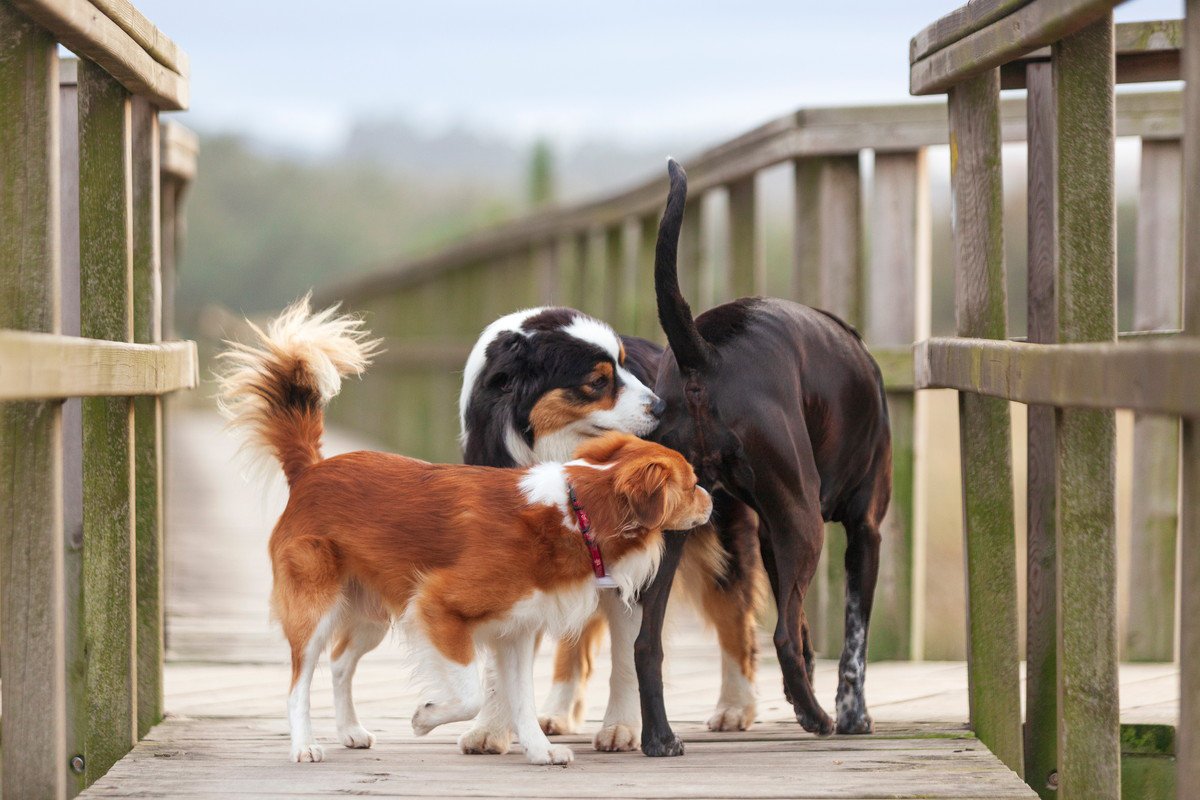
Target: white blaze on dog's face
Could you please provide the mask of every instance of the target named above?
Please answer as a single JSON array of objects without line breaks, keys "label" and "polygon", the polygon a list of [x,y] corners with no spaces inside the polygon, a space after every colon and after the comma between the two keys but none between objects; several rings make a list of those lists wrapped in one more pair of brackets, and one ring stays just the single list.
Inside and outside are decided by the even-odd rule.
[{"label": "white blaze on dog's face", "polygon": [[461,439],[467,463],[498,465],[529,465],[540,461],[566,461],[583,441],[611,430],[643,436],[656,427],[663,404],[627,366],[624,344],[609,326],[571,309],[543,308],[513,313],[489,325],[468,356],[460,402]]}]

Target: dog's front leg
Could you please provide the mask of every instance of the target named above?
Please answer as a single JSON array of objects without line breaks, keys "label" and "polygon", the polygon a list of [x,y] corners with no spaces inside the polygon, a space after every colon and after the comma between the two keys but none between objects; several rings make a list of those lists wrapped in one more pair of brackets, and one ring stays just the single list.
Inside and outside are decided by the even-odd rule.
[{"label": "dog's front leg", "polygon": [[602,591],[600,595],[600,606],[608,621],[611,632],[611,668],[609,699],[602,727],[593,740],[595,749],[601,751],[633,751],[638,749],[638,739],[641,720],[637,677],[634,659],[634,645],[641,626],[642,610],[640,605],[626,606],[615,591]]},{"label": "dog's front leg", "polygon": [[459,747],[463,754],[506,754],[510,748],[512,734],[509,705],[497,673],[496,655],[494,643],[488,647],[484,681],[484,702],[482,710],[474,725],[459,738]]},{"label": "dog's front leg", "polygon": [[496,673],[500,689],[506,697],[518,740],[525,751],[527,760],[533,764],[569,764],[573,759],[573,752],[568,746],[552,745],[539,725],[534,698],[533,683],[533,665],[535,633],[519,631],[496,640],[494,646]]},{"label": "dog's front leg", "polygon": [[662,629],[671,587],[682,553],[686,535],[682,532],[668,532],[665,536],[665,549],[656,577],[642,594],[641,601],[643,612],[641,628],[635,642],[635,664],[638,678],[642,720],[641,744],[643,753],[648,756],[679,756],[684,754],[684,745],[673,732],[667,718],[663,694],[662,667],[663,656]]}]

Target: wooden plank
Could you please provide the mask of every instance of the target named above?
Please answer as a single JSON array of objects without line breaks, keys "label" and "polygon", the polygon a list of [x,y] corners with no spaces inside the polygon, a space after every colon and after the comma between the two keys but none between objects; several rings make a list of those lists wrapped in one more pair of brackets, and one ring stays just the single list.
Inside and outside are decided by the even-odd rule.
[{"label": "wooden plank", "polygon": [[[3,664],[0,769],[0,793],[7,797],[65,798],[67,792],[64,625],[62,441],[61,404],[53,402],[0,404],[0,570],[0,660]],[[0,326],[55,332],[60,328],[59,293],[58,79],[55,41],[5,4],[0,2],[0,108],[0,217]]]},{"label": "wooden plank", "polygon": [[[84,619],[88,638],[86,776],[89,783],[103,775],[137,740],[136,620],[135,616],[133,407],[130,398],[89,398],[83,403],[84,523]],[[88,337],[129,342],[133,336],[132,301],[133,262],[132,241],[131,104],[128,92],[98,66],[84,59],[79,65],[80,259],[86,265],[81,282],[81,332]]]},{"label": "wooden plank", "polygon": [[[1179,436],[1179,420],[1136,414],[1133,435],[1133,490],[1131,498],[1132,545],[1130,556],[1130,582],[1138,591],[1131,592],[1122,659],[1138,661],[1169,661],[1174,660]],[[1177,329],[1180,325],[1182,233],[1182,149],[1178,140],[1142,141],[1134,303],[1134,327],[1139,330]]]},{"label": "wooden plank", "polygon": [[195,177],[198,154],[198,138],[195,133],[177,121],[171,120],[160,123],[160,138],[162,145],[160,160],[160,168],[164,174],[182,181],[190,181]]},{"label": "wooden plank", "polygon": [[686,204],[681,230],[677,258],[678,273],[681,290],[696,314],[706,309],[700,298],[700,289],[703,254],[702,249],[702,216],[701,211],[703,196],[694,194]]},{"label": "wooden plank", "polygon": [[78,55],[92,60],[118,81],[131,93],[147,97],[166,110],[183,110],[189,105],[187,78],[160,63],[113,20],[100,11],[88,0],[10,0],[12,4],[54,35],[56,39]]},{"label": "wooden plank", "polygon": [[916,96],[942,92],[970,77],[981,75],[1029,51],[1053,43],[1103,17],[1111,10],[1113,0],[1041,0],[1020,7],[989,25],[911,63],[910,76],[910,92]]},{"label": "wooden plank", "polygon": [[854,156],[799,160],[795,163],[794,300],[830,311],[853,325],[861,324],[861,280],[860,203],[860,185],[858,157]]},{"label": "wooden plank", "polygon": [[1033,345],[1028,343],[934,337],[916,346],[914,355],[915,383],[917,388],[951,388],[1019,402],[1094,409],[1125,408],[1142,412],[1193,417],[1200,416],[1200,379],[1194,373],[1200,366],[1200,345],[1188,337],[1156,339],[1128,339],[1116,344]]},{"label": "wooden plank", "polygon": [[194,341],[180,341],[151,345],[136,345],[92,339],[4,330],[0,331],[0,400],[46,398],[160,395],[198,385],[198,358]]},{"label": "wooden plank", "polygon": [[758,244],[757,230],[758,224],[755,175],[751,174],[728,185],[728,222],[730,261],[727,275],[728,285],[722,294],[730,299],[752,296],[763,293],[765,278],[764,266]]},{"label": "wooden plank", "polygon": [[[136,575],[137,731],[139,739],[163,718],[162,669],[164,642],[162,504],[162,397],[144,396],[134,399]],[[157,109],[141,98],[134,98],[132,107],[133,307],[133,338],[140,343],[156,343],[162,340],[161,284],[159,130]]]},{"label": "wooden plank", "polygon": [[1016,9],[1028,4],[1032,0],[969,0],[966,4],[950,12],[932,23],[913,37],[910,43],[910,64],[1008,15]]},{"label": "wooden plank", "polygon": [[619,252],[620,266],[619,279],[614,287],[610,287],[610,291],[616,290],[618,314],[606,320],[617,330],[626,333],[636,333],[638,305],[642,299],[638,295],[638,261],[641,249],[639,220],[635,218],[627,218],[620,227]]},{"label": "wooden plank", "polygon": [[594,313],[612,324],[620,325],[624,293],[626,262],[624,247],[624,221],[605,229],[600,236],[603,277],[602,291],[591,302],[599,304],[599,311]]},{"label": "wooden plank", "polygon": [[561,293],[560,284],[560,277],[561,265],[558,255],[557,242],[552,240],[547,242],[542,242],[535,245],[532,254],[532,260],[538,297],[539,305],[555,305]]},{"label": "wooden plank", "polygon": [[[1116,80],[1118,84],[1157,81],[1178,80],[1180,76],[1180,54],[1182,50],[1182,20],[1160,20],[1154,21],[1122,23],[1115,26]],[[1030,52],[1003,65],[1001,69],[1002,89],[1026,88],[1026,65],[1038,61],[1050,61],[1050,47],[1045,47]]]},{"label": "wooden plank", "polygon": [[[1177,747],[1177,798],[1200,797],[1200,422],[1185,419],[1182,428],[1180,550],[1180,636],[1178,658],[1180,665],[1180,698]],[[1183,165],[1183,184],[1185,191],[1183,232],[1184,270],[1184,329],[1189,336],[1200,336],[1200,195],[1196,188],[1200,183],[1200,46],[1200,0],[1186,0],[1183,76],[1185,83],[1185,126]]]},{"label": "wooden plank", "polygon": [[[1009,768],[1022,775],[1022,759],[1014,525],[1009,412],[1006,402],[967,393],[959,395],[960,437],[968,610],[968,653],[972,726],[979,737]],[[1005,338],[1007,313],[1002,223],[1003,210],[999,120],[999,74],[994,69],[960,83],[949,94],[952,186],[954,217],[956,327],[958,335],[999,339]]]},{"label": "wooden plank", "polygon": [[640,216],[638,236],[638,250],[635,279],[635,288],[634,295],[636,299],[635,314],[636,316],[634,334],[655,341],[665,341],[665,336],[659,324],[654,281],[654,265],[658,223],[658,217],[654,215]]},{"label": "wooden plank", "polygon": [[[948,142],[945,105],[942,101],[852,108],[807,109],[791,114],[687,160],[691,205],[698,210],[705,192],[771,166],[796,159],[821,156],[856,154],[865,147],[885,152],[907,151]],[[532,241],[564,232],[572,233],[615,224],[631,215],[661,214],[667,190],[661,174],[657,169],[651,178],[631,188],[593,202],[547,211],[470,236],[428,257],[401,261],[377,273],[331,285],[318,293],[317,304],[372,297],[475,263],[529,247]],[[1118,135],[1125,136],[1179,137],[1181,113],[1178,91],[1125,93],[1118,100]],[[1006,141],[1024,141],[1026,130],[1024,99],[1009,98],[1001,102],[1002,137]],[[703,309],[710,303],[702,292],[699,305]]]},{"label": "wooden plank", "polygon": [[[911,341],[927,337],[929,326],[930,216],[924,151],[876,155],[869,230],[871,237],[870,256],[865,280],[868,310],[864,335],[873,348],[898,347],[908,352]],[[911,392],[889,391],[887,396],[892,427],[892,456],[893,484],[892,501],[883,522],[883,549],[870,642],[871,660],[913,658],[924,650],[916,635],[923,626],[918,620],[923,613],[923,592],[915,590],[921,572],[914,557],[924,549],[916,540],[924,534],[915,527],[916,499],[920,494],[916,485],[915,455],[918,436],[915,398]]]},{"label": "wooden plank", "polygon": [[[1115,423],[1113,411],[1063,408],[1056,413],[1058,503],[1056,529],[1058,632],[1058,695],[1059,799],[1120,798],[1120,761],[1117,663],[1115,485]],[[1115,341],[1115,229],[1113,63],[1113,32],[1111,12],[1053,46],[1052,70],[1056,99],[1056,164],[1057,280],[1055,291],[1057,342]]]},{"label": "wooden plank", "polygon": [[167,37],[128,0],[90,0],[93,4],[125,31],[159,63],[171,70],[185,77],[189,75],[189,63],[186,54],[171,40]]},{"label": "wooden plank", "polygon": [[[1029,405],[1027,417],[1027,440],[1028,444],[1026,585],[1027,601],[1024,751],[1024,779],[1046,800],[1051,800],[1056,793],[1057,747],[1057,682],[1056,525],[1055,410],[1052,406]],[[1056,279],[1055,152],[1055,98],[1049,62],[1027,64],[1028,103],[1027,234],[1027,286],[1028,342],[1040,344],[1056,342],[1055,283]]]}]

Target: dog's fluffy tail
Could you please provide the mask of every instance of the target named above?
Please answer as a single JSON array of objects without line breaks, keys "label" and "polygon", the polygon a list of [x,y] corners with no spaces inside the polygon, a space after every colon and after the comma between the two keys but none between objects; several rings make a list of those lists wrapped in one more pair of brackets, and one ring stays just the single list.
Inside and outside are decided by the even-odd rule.
[{"label": "dog's fluffy tail", "polygon": [[703,371],[713,357],[711,345],[703,339],[696,327],[690,307],[680,291],[677,272],[677,258],[678,244],[683,221],[687,190],[687,179],[685,171],[674,159],[667,159],[670,185],[666,207],[659,227],[655,255],[655,288],[659,319],[680,369],[685,372]]},{"label": "dog's fluffy tail", "polygon": [[265,330],[250,322],[256,341],[249,344],[226,342],[230,347],[220,354],[218,406],[232,428],[241,431],[246,438],[245,447],[256,461],[272,456],[279,461],[290,486],[305,470],[322,458],[320,450],[325,405],[340,391],[342,377],[361,374],[378,350],[379,340],[371,340],[360,319],[337,313],[337,305],[316,313],[310,310],[310,296],[304,296],[267,325]]}]

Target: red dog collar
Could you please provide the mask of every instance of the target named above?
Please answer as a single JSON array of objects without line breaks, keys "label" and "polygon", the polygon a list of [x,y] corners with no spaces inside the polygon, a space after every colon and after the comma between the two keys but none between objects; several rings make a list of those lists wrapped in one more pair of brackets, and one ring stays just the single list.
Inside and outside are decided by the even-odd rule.
[{"label": "red dog collar", "polygon": [[607,575],[602,556],[591,528],[590,518],[579,502],[573,486],[568,481],[567,486],[569,500],[590,554],[594,573],[598,586],[602,588],[615,588],[617,583]]}]

